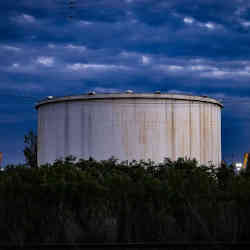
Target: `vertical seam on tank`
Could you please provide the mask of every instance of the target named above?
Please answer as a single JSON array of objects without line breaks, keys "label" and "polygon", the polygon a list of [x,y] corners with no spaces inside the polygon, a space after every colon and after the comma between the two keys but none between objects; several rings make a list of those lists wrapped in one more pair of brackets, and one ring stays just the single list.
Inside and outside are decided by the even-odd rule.
[{"label": "vertical seam on tank", "polygon": [[217,152],[218,162],[218,167],[221,163],[221,157],[222,153],[221,148],[221,109],[219,106],[217,113],[217,122],[219,126],[219,128],[217,128],[218,133],[219,131],[218,135],[219,141],[219,146],[217,147],[218,153]]},{"label": "vertical seam on tank", "polygon": [[210,147],[211,145],[211,150],[210,154],[211,158],[210,160],[212,161],[212,164],[214,164],[214,150],[215,150],[213,142],[214,142],[214,136],[213,121],[213,107],[211,103],[210,105],[210,117],[211,121],[210,119],[211,126],[210,124],[211,128],[211,135],[212,133],[211,138],[211,143]]},{"label": "vertical seam on tank", "polygon": [[143,153],[143,157],[145,160],[146,156],[146,150],[147,152],[146,147],[145,137],[146,131],[146,114],[147,113],[143,112],[143,132],[142,139],[144,151]]},{"label": "vertical seam on tank", "polygon": [[[136,116],[137,112],[137,103],[135,98],[134,105],[134,113],[135,111],[134,116],[134,127],[135,125],[134,130],[135,135],[137,135],[137,127],[136,123],[137,124]],[[134,155],[136,159],[138,155],[141,155],[137,153],[138,151],[136,150],[138,150],[136,146],[135,148],[136,152],[134,152]],[[139,145],[139,137],[137,136],[136,139],[136,144]],[[132,160],[134,160],[133,158]]]},{"label": "vertical seam on tank", "polygon": [[166,132],[164,133],[164,137],[166,137],[164,141],[165,150],[163,151],[165,151],[163,155],[164,156],[163,161],[164,159],[164,158],[169,157],[168,153],[169,154],[168,137],[169,136],[168,133],[168,121],[167,117],[168,119],[167,112],[167,102],[168,101],[164,100],[165,106],[164,104],[165,108],[165,112],[164,127],[164,131],[165,129],[167,130],[163,132]]},{"label": "vertical seam on tank", "polygon": [[65,102],[65,112],[64,131],[65,136],[64,147],[64,156],[68,156],[69,152],[69,115],[68,108],[69,110],[68,102]]},{"label": "vertical seam on tank", "polygon": [[[53,125],[53,129],[55,129],[56,136],[54,137],[56,138],[55,143],[56,153],[56,157],[54,158],[58,159],[58,131],[60,131],[55,128],[55,122]],[[52,113],[54,117],[55,108],[55,104],[53,104]],[[59,116],[60,118],[60,115]]]},{"label": "vertical seam on tank", "polygon": [[93,117],[91,117],[91,113],[93,108],[93,105],[90,104],[89,107],[88,112],[89,110],[88,115],[88,132],[89,130],[88,137],[88,155],[89,157],[93,157],[92,154],[92,141],[91,143],[92,135],[92,120],[90,120],[95,118]]},{"label": "vertical seam on tank", "polygon": [[40,144],[41,146],[40,140],[41,138],[39,134],[41,133],[41,116],[40,111],[42,110],[38,110],[38,116],[37,114],[38,118],[37,131],[37,164],[40,165],[40,153],[41,155],[40,148]]},{"label": "vertical seam on tank", "polygon": [[220,157],[219,154],[219,147],[220,147],[219,145],[220,141],[219,126],[219,113],[220,109],[219,107],[216,111],[216,128],[217,132],[216,130],[217,138],[217,146],[218,144],[217,149],[217,165],[218,167],[220,163],[219,158]]},{"label": "vertical seam on tank", "polygon": [[171,111],[172,117],[171,116],[172,120],[171,118],[172,122],[172,134],[171,132],[172,140],[172,144],[173,142],[172,149],[172,159],[175,160],[177,159],[175,159],[176,155],[176,151],[175,146],[176,146],[175,139],[175,124],[174,117],[175,119],[174,112],[174,105],[172,102],[171,106],[172,112]]},{"label": "vertical seam on tank", "polygon": [[222,153],[222,147],[221,134],[222,125],[221,124],[221,112],[222,108],[220,108],[219,116],[220,122],[220,138],[219,136],[220,140],[220,162],[222,159],[221,160]]},{"label": "vertical seam on tank", "polygon": [[219,154],[220,158],[220,162],[221,160],[222,151],[222,147],[221,132],[222,127],[221,124],[221,112],[222,108],[220,108],[219,115],[220,124],[219,122],[220,126],[220,137],[219,135],[220,141],[220,150],[219,148],[220,156]]},{"label": "vertical seam on tank", "polygon": [[[46,118],[44,123],[44,127],[46,130],[47,132],[48,130],[48,123],[47,121],[50,114],[49,112],[47,107],[48,107],[49,105],[46,107],[47,106],[43,106],[45,107],[45,111],[44,111]],[[48,140],[47,145],[48,145],[46,148],[46,145],[43,149],[44,158],[44,162],[48,162],[48,155],[47,150],[50,146],[50,142]],[[45,136],[44,134],[45,139],[47,136],[48,131]]]},{"label": "vertical seam on tank", "polygon": [[217,125],[217,107],[215,104],[214,109],[214,124],[215,138],[214,137],[216,145],[215,150],[214,157],[215,155],[215,165],[218,166],[217,152],[218,150],[218,140]]},{"label": "vertical seam on tank", "polygon": [[199,127],[199,131],[200,147],[200,163],[203,164],[203,157],[202,142],[202,120],[201,107],[201,103],[199,103],[199,116],[200,122]]},{"label": "vertical seam on tank", "polygon": [[204,161],[206,165],[207,163],[208,158],[207,155],[208,157],[207,151],[209,150],[206,150],[206,146],[208,145],[208,140],[206,130],[206,125],[207,125],[206,121],[207,115],[206,116],[207,112],[207,104],[203,104],[205,105],[204,108],[205,109],[203,113],[203,132],[204,140],[203,147]]},{"label": "vertical seam on tank", "polygon": [[216,153],[215,151],[216,155],[216,166],[218,166],[219,160],[218,154],[219,144],[218,146],[219,141],[218,126],[218,118],[217,105],[215,108],[216,113],[215,111],[215,118],[216,126],[215,125],[216,134],[215,132],[216,138]]},{"label": "vertical seam on tank", "polygon": [[84,139],[85,129],[85,124],[84,120],[85,102],[82,102],[80,106],[81,107],[80,112],[80,121],[81,119],[80,125],[80,129],[81,127],[80,132],[81,130],[80,134],[81,132],[80,136],[81,140],[80,139],[81,150],[81,154],[83,158],[88,154],[85,154],[85,150],[86,150],[84,147],[84,141],[85,137]]},{"label": "vertical seam on tank", "polygon": [[189,127],[190,131],[189,140],[189,157],[191,160],[192,148],[192,125],[191,114],[191,110],[192,102],[190,102],[189,107]]},{"label": "vertical seam on tank", "polygon": [[[114,147],[115,143],[114,141],[115,135],[115,128],[114,119],[114,115],[113,106],[114,108],[113,102],[115,101],[111,100],[110,105],[111,103],[111,131],[112,129],[111,134],[111,140],[108,142],[110,143],[112,148],[116,148]],[[111,151],[112,155],[113,156],[115,157],[116,151],[115,153],[115,149],[113,153]],[[109,123],[107,126],[109,127]]]},{"label": "vertical seam on tank", "polygon": [[[112,103],[115,101],[111,100],[111,123],[112,133],[112,137],[111,141],[113,141],[114,135],[114,127],[115,129],[114,120],[114,113],[113,108],[114,104]],[[113,148],[113,145],[112,146]]]}]

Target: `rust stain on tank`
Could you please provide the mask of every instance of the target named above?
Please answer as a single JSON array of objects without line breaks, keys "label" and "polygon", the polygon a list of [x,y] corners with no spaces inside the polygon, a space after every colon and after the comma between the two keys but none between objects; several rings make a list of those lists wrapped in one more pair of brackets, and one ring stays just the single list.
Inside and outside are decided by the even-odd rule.
[{"label": "rust stain on tank", "polygon": [[65,111],[64,126],[65,129],[64,130],[65,143],[64,144],[64,155],[69,155],[69,107],[68,103],[65,103]]},{"label": "rust stain on tank", "polygon": [[121,131],[122,133],[121,138],[122,136],[121,140],[122,138],[122,144],[126,158],[128,159],[129,157],[129,140],[128,125],[128,121],[126,119],[126,113],[125,111],[125,115],[123,110],[122,109],[119,113],[120,118],[120,122],[122,131]]},{"label": "rust stain on tank", "polygon": [[171,112],[171,131],[172,145],[173,143],[172,148],[172,159],[175,160],[176,158],[176,148],[175,137],[176,139],[175,130],[176,130],[175,127],[175,120],[174,109],[174,105],[172,102],[171,107],[172,111]]},{"label": "rust stain on tank", "polygon": [[[145,145],[147,142],[147,134],[146,136],[147,130],[147,126],[145,116],[146,116],[145,112],[138,112],[140,113],[139,117],[144,119],[140,119],[138,120],[139,124],[139,144],[141,144]],[[144,147],[144,151],[145,153],[145,149]]]},{"label": "rust stain on tank", "polygon": [[203,140],[202,138],[204,137],[203,133],[203,129],[202,114],[202,106],[203,105],[199,104],[199,116],[200,120],[199,124],[200,130],[200,161],[203,162],[204,160],[204,152],[203,147],[204,149]]},{"label": "rust stain on tank", "polygon": [[203,149],[204,161],[207,162],[208,156],[207,158],[208,153],[207,155],[208,151],[207,153],[208,149],[207,146],[210,146],[208,145],[207,130],[208,124],[207,109],[207,104],[205,104],[204,109],[205,109],[203,113],[203,141],[204,141],[203,145]]}]

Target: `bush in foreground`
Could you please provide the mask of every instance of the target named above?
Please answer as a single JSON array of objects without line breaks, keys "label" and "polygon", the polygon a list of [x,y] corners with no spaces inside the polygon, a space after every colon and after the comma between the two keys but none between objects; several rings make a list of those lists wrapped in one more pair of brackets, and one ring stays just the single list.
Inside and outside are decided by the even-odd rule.
[{"label": "bush in foreground", "polygon": [[250,230],[248,223],[250,219],[250,176],[247,171],[236,175],[232,168],[225,166],[218,168],[203,166],[198,166],[196,161],[180,159],[174,162],[167,159],[161,164],[155,164],[150,161],[131,162],[130,164],[120,163],[114,159],[98,162],[92,159],[75,161],[74,157],[69,157],[63,160],[58,160],[52,165],[45,165],[38,168],[29,168],[24,165],[8,166],[5,171],[0,172],[0,241],[17,243],[34,242],[102,242],[153,241],[222,241],[230,239],[230,241],[243,241],[250,238]]}]

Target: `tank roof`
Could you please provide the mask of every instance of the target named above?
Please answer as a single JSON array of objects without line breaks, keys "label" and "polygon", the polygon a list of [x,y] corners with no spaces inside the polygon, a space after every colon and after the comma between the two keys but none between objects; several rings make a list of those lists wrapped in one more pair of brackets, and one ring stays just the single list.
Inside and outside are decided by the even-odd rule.
[{"label": "tank roof", "polygon": [[100,93],[90,92],[87,94],[77,95],[58,97],[54,97],[50,96],[45,99],[42,100],[35,105],[36,109],[43,105],[51,103],[68,102],[74,101],[78,101],[83,100],[81,101],[94,100],[104,100],[127,99],[153,99],[160,100],[158,99],[171,100],[178,100],[196,102],[202,102],[214,104],[219,106],[223,109],[223,104],[217,100],[213,98],[211,98],[207,96],[196,96],[184,94],[160,93],[159,92],[153,93],[132,93],[128,92],[124,93]]}]

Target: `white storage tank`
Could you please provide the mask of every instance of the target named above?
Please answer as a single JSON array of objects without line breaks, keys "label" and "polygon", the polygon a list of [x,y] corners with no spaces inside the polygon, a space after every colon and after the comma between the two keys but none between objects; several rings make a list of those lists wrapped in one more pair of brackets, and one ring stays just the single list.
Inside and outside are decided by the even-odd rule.
[{"label": "white storage tank", "polygon": [[221,161],[221,114],[222,104],[215,99],[204,97],[174,94],[162,94],[158,92],[154,94],[138,94],[129,91],[125,93],[113,94],[97,94],[93,92],[89,94],[56,98],[50,97],[37,104],[36,108],[38,112],[38,164],[52,163],[59,158],[71,155],[81,158],[87,159],[91,157],[97,160],[105,160],[113,156],[120,160],[145,160],[150,159],[158,163],[163,161],[166,156],[174,160],[180,157],[195,158],[202,164],[210,164],[219,165]]}]

